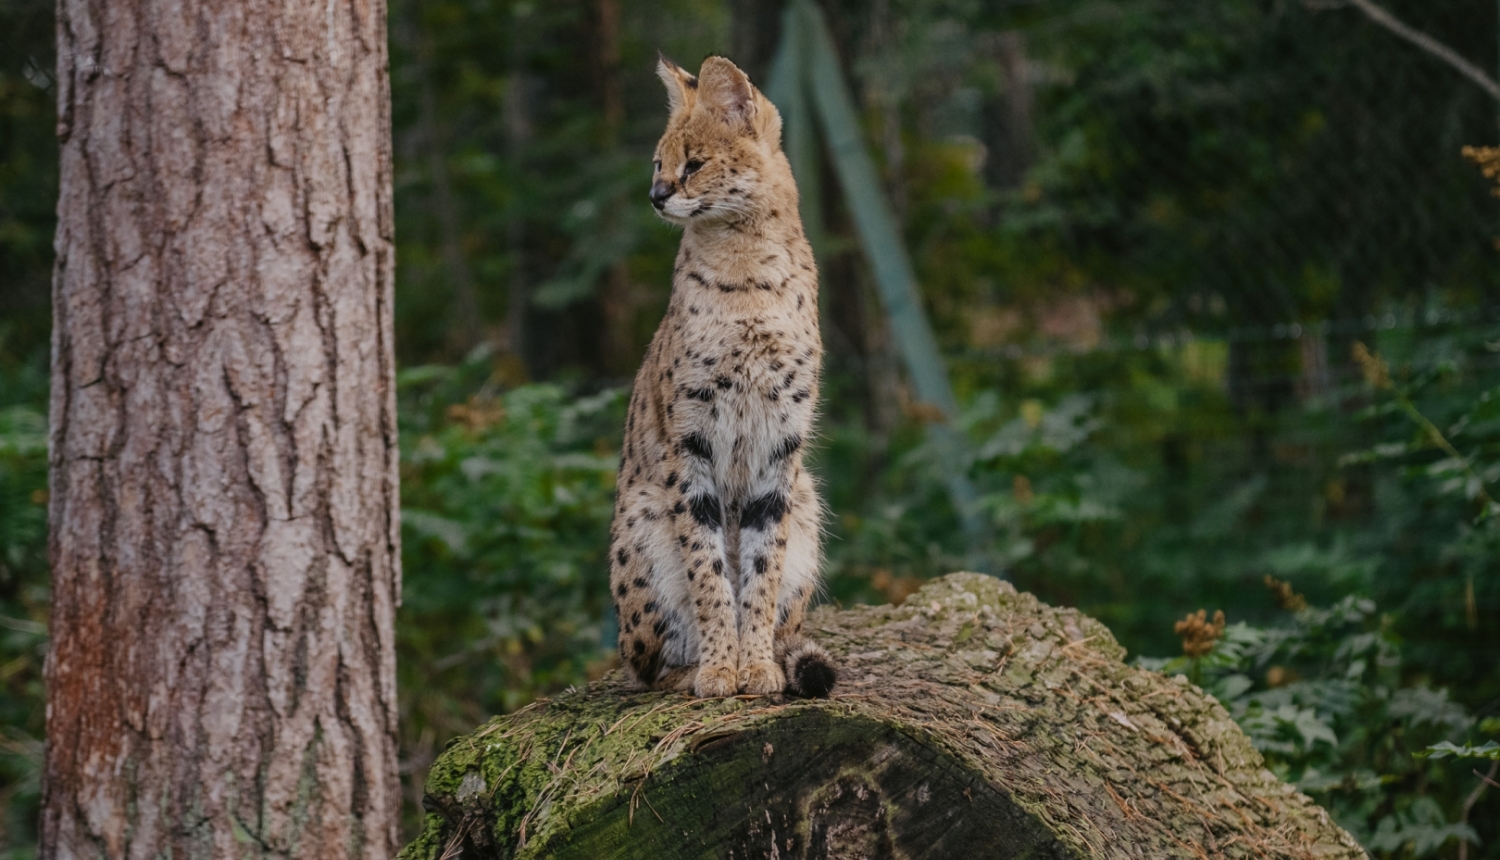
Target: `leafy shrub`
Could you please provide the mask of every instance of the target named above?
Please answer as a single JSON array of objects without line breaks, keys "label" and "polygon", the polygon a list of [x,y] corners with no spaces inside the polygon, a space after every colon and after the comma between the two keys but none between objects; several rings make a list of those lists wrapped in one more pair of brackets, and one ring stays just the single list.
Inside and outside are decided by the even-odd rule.
[{"label": "leafy shrub", "polygon": [[1310,606],[1283,583],[1268,578],[1292,608],[1281,623],[1265,626],[1229,624],[1209,654],[1138,662],[1171,674],[1184,672],[1223,702],[1277,775],[1312,795],[1369,849],[1383,856],[1430,856],[1451,839],[1479,840],[1475,828],[1463,819],[1462,800],[1478,783],[1465,762],[1441,761],[1427,752],[1429,747],[1464,752],[1454,741],[1500,730],[1500,722],[1478,720],[1443,691],[1407,674],[1391,616],[1379,614],[1368,598],[1347,597],[1326,608]]},{"label": "leafy shrub", "polygon": [[33,857],[40,790],[44,704],[42,677],[49,603],[46,554],[47,438],[45,414],[46,374],[41,361],[21,362],[6,355],[4,331],[0,329],[0,859]]},{"label": "leafy shrub", "polygon": [[492,714],[511,711],[539,695],[584,681],[603,668],[613,646],[605,558],[625,394],[614,389],[576,398],[557,385],[526,385],[499,395],[483,382],[489,364],[481,353],[461,367],[416,367],[400,374],[404,585],[397,627],[403,737],[415,800],[420,800],[420,777],[437,744],[466,731]]}]

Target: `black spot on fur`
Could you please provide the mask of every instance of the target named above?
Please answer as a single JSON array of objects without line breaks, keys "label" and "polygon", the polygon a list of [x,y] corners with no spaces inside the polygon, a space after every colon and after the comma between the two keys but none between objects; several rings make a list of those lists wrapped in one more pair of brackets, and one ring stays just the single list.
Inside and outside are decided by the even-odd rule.
[{"label": "black spot on fur", "polygon": [[771,462],[777,462],[787,459],[801,447],[803,443],[802,437],[798,434],[794,434],[785,438],[773,451],[771,455]]},{"label": "black spot on fur", "polygon": [[768,568],[768,562],[765,556],[761,555],[756,557],[754,561],[754,569],[757,574],[764,574]]},{"label": "black spot on fur", "polygon": [[670,473],[666,480],[665,485],[668,488],[674,487],[678,479],[678,475],[675,471]]},{"label": "black spot on fur", "polygon": [[715,559],[712,564],[712,568],[715,573],[721,576],[725,575],[725,567],[722,559]]},{"label": "black spot on fur", "polygon": [[621,582],[617,587],[616,592],[619,597],[625,597],[629,590],[629,586],[625,583]]},{"label": "black spot on fur", "polygon": [[755,499],[746,504],[741,517],[741,525],[743,529],[763,530],[780,522],[786,515],[788,508],[788,501],[784,493],[774,492]]},{"label": "black spot on fur", "polygon": [[[627,655],[623,639],[620,644],[621,657],[629,662],[639,679],[647,683],[655,681],[661,667],[662,653],[660,649],[656,649],[647,654]],[[639,640],[634,643],[638,646],[643,647]]]},{"label": "black spot on fur", "polygon": [[714,382],[716,387],[721,390],[726,390],[732,387],[733,383],[732,379],[728,376],[722,375],[717,377]]},{"label": "black spot on fur", "polygon": [[712,400],[714,396],[713,388],[703,388],[691,389],[686,392],[688,397],[704,402],[708,402]]},{"label": "black spot on fur", "polygon": [[705,495],[699,495],[690,500],[690,511],[695,521],[713,530],[722,529],[722,512],[720,502],[716,497]]},{"label": "black spot on fur", "polygon": [[639,588],[647,588],[649,584],[648,580],[644,577],[636,577],[634,580],[634,585]]},{"label": "black spot on fur", "polygon": [[623,549],[617,550],[616,559],[621,566],[625,566],[628,562],[629,557],[627,552]]},{"label": "black spot on fur", "polygon": [[712,463],[713,459],[712,447],[706,438],[700,433],[692,433],[683,437],[681,444],[682,450],[691,455],[705,461]]}]

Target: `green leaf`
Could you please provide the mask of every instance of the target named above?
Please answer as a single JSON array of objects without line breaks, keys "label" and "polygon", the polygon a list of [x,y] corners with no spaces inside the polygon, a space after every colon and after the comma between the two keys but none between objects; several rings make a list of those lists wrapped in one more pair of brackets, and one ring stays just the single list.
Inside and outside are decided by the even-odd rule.
[{"label": "green leaf", "polygon": [[1447,757],[1488,759],[1495,760],[1500,759],[1500,743],[1490,741],[1481,746],[1468,745],[1458,746],[1447,740],[1430,746],[1424,751],[1416,753],[1417,756],[1438,759]]}]

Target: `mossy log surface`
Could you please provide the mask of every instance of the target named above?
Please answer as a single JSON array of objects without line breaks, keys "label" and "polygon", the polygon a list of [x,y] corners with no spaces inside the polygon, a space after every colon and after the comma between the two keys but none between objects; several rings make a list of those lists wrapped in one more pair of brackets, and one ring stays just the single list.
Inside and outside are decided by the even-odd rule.
[{"label": "mossy log surface", "polygon": [[955,573],[928,585],[902,605],[816,611],[809,626],[841,665],[840,683],[828,700],[806,701],[768,697],[698,700],[679,694],[638,692],[617,675],[496,720],[452,744],[431,769],[424,831],[402,854],[403,860],[454,858],[1170,858],[1364,858],[1357,843],[1308,798],[1275,778],[1219,702],[1185,681],[1130,667],[1107,628],[1077,611],[1051,608],[994,577]]}]

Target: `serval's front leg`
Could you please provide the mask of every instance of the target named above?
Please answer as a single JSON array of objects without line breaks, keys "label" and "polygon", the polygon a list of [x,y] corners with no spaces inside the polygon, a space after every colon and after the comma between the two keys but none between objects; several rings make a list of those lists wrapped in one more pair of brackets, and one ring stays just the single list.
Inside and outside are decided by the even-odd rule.
[{"label": "serval's front leg", "polygon": [[740,659],[726,546],[723,500],[714,484],[712,447],[703,433],[689,432],[677,438],[666,483],[676,498],[672,511],[698,629],[700,652],[692,691],[700,697],[730,696],[737,692],[737,671]]},{"label": "serval's front leg", "polygon": [[773,480],[762,483],[740,510],[738,616],[739,655],[738,687],[745,693],[759,695],[781,692],[786,684],[785,675],[774,654],[778,599],[787,562],[793,463],[774,473]]}]

